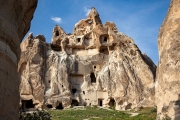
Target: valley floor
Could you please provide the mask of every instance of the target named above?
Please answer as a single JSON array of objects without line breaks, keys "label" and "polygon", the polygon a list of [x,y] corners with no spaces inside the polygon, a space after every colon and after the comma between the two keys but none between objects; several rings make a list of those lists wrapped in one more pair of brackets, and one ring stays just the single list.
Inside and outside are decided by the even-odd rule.
[{"label": "valley floor", "polygon": [[80,106],[82,107],[77,107],[61,110],[48,110],[48,111],[51,115],[52,116],[52,120],[155,120],[156,118],[156,108],[144,108],[140,110],[136,111],[133,110],[129,111],[119,111],[115,110],[112,108],[109,109],[100,107],[86,107]]}]

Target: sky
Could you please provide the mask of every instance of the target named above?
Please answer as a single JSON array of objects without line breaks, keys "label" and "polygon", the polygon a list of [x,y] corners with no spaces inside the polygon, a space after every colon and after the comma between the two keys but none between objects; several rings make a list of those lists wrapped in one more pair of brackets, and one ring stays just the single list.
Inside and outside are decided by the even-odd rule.
[{"label": "sky", "polygon": [[72,33],[75,24],[82,19],[86,19],[91,7],[95,7],[99,14],[103,24],[107,21],[111,21],[115,23],[117,27],[119,32],[122,32],[132,38],[139,48],[141,52],[147,54],[153,61],[157,66],[158,60],[158,44],[157,44],[159,29],[166,15],[170,2],[170,0],[38,0],[37,8],[35,12],[34,17],[31,23],[31,27],[28,33],[32,32],[34,36],[41,34],[45,36],[47,42],[51,44],[52,32],[54,25],[59,25],[64,29],[66,33]]}]

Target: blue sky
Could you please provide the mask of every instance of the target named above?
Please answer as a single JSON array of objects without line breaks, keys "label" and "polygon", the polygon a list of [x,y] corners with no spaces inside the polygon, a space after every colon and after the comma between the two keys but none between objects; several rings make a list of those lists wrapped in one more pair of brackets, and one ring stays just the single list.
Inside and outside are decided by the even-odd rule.
[{"label": "blue sky", "polygon": [[31,25],[29,32],[32,32],[34,36],[39,34],[43,34],[46,38],[46,40],[49,44],[51,41],[53,27],[57,24],[63,28],[66,33],[72,33],[75,23],[82,19],[87,17],[87,14],[91,7],[95,7],[98,12],[99,12],[101,20],[102,20],[103,24],[107,21],[112,21],[117,25],[118,31],[124,33],[133,39],[140,49],[142,53],[146,53],[154,62],[156,65],[158,62],[158,54],[157,41],[159,29],[166,15],[170,2],[170,0],[39,0],[37,8],[33,19]]}]

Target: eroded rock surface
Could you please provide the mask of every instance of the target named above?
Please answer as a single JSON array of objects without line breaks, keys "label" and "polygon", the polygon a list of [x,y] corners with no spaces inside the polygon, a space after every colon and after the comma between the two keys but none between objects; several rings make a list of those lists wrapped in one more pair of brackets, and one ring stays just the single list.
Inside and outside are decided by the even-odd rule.
[{"label": "eroded rock surface", "polygon": [[180,0],[172,0],[166,17],[160,29],[158,41],[159,56],[160,60],[158,66],[157,73],[156,94],[156,102],[158,109],[158,114],[157,119],[162,119],[167,116],[168,116],[173,119],[178,120],[180,119],[180,73],[180,61],[179,63],[180,54],[179,49],[180,51]]},{"label": "eroded rock surface", "polygon": [[33,16],[34,11],[37,5],[37,0],[0,0],[0,109],[0,119],[3,120],[18,120],[19,112],[19,81],[17,71],[17,64],[19,60],[20,54],[20,43],[22,39],[26,33],[29,29],[30,25],[30,22]]},{"label": "eroded rock surface", "polygon": [[22,54],[21,55],[21,59],[19,63],[19,70],[21,79],[20,92],[22,108],[25,109],[31,102],[31,106],[39,109],[44,108],[55,108],[59,109],[63,108],[67,108],[73,105],[96,105],[108,107],[109,106],[114,106],[119,110],[123,110],[141,107],[150,107],[154,106],[155,91],[154,86],[156,67],[149,57],[141,52],[137,46],[131,38],[122,33],[119,33],[114,22],[106,22],[103,26],[98,13],[93,7],[87,19],[80,20],[75,26],[72,34],[66,34],[62,28],[58,26],[54,26],[52,41],[51,45],[45,42],[44,37],[33,37],[31,33],[21,45]]}]

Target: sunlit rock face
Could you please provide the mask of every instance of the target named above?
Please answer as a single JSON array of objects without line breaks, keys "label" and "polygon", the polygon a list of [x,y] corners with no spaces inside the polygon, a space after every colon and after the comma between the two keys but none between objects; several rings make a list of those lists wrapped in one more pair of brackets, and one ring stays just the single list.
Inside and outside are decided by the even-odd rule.
[{"label": "sunlit rock face", "polygon": [[180,61],[179,63],[180,54],[179,49],[180,51],[180,0],[172,0],[166,17],[160,29],[158,41],[159,57],[160,60],[158,66],[157,73],[156,94],[156,102],[158,109],[158,115],[157,119],[162,119],[167,116],[168,116],[173,119],[178,120],[180,119],[180,73]]},{"label": "sunlit rock face", "polygon": [[0,119],[3,120],[18,120],[19,112],[19,81],[17,72],[17,68],[20,55],[20,43],[22,39],[26,33],[29,29],[30,25],[30,22],[33,16],[34,11],[37,5],[37,0],[0,0]]},{"label": "sunlit rock face", "polygon": [[22,109],[26,109],[31,102],[31,107],[40,109],[45,108],[56,108],[58,109],[67,108],[71,106],[84,105],[97,105],[106,107],[113,106],[118,110],[124,110],[142,107],[150,107],[155,106],[155,91],[154,87],[156,66],[148,56],[142,53],[132,39],[124,34],[118,32],[116,25],[112,22],[106,22],[103,26],[98,13],[94,7],[90,12],[87,19],[80,20],[75,26],[72,34],[66,34],[62,28],[58,26],[54,26],[53,32],[52,43],[50,44],[46,43],[44,37],[40,35],[34,37],[31,33],[21,45],[21,50],[22,52],[19,64],[19,71],[21,80],[20,91]]}]

